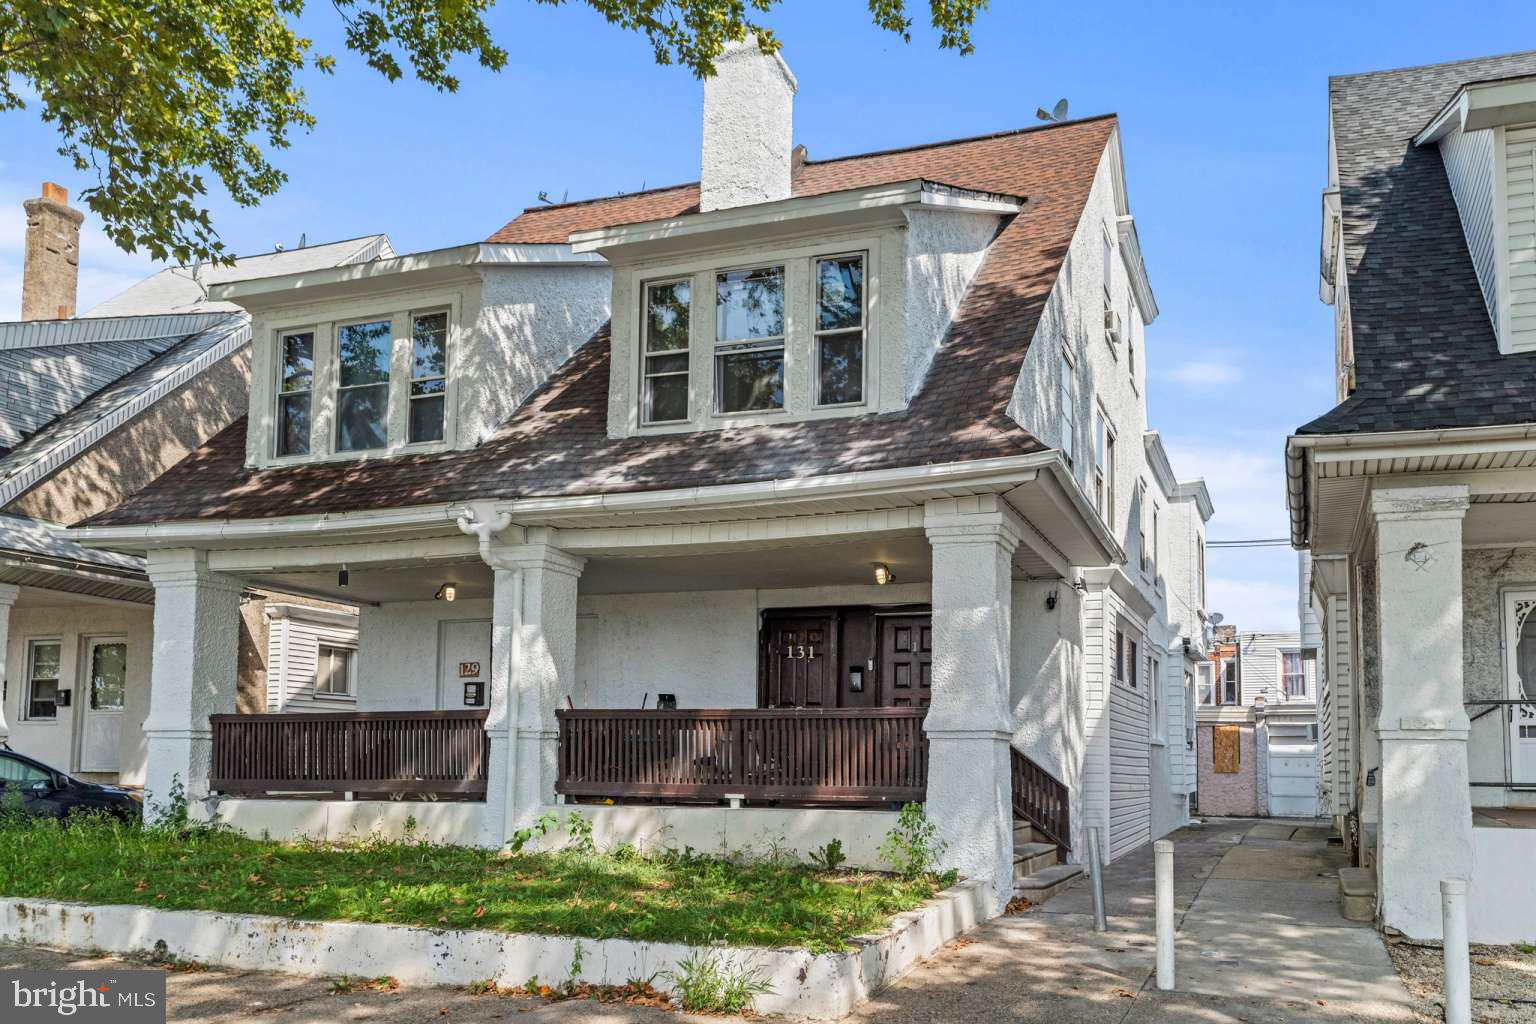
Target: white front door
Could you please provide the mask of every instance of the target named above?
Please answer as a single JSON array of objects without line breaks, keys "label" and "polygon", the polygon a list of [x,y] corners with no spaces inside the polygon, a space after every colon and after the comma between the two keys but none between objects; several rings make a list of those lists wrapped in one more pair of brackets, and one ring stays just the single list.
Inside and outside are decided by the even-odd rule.
[{"label": "white front door", "polygon": [[111,773],[120,771],[121,725],[126,695],[127,643],[122,637],[87,639],[82,669],[84,676],[80,688],[84,699],[79,766],[79,771]]},{"label": "white front door", "polygon": [[1512,780],[1517,784],[1536,785],[1536,590],[1509,592],[1505,593],[1505,616],[1507,699],[1528,702],[1514,705],[1507,716],[1510,732]]},{"label": "white front door", "polygon": [[491,620],[442,621],[440,631],[437,709],[442,710],[468,710],[483,709],[487,707],[491,651]]}]

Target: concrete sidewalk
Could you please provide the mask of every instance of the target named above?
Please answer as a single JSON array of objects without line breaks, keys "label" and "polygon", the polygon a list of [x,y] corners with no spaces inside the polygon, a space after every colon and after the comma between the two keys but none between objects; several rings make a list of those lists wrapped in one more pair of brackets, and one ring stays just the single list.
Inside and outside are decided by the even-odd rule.
[{"label": "concrete sidewalk", "polygon": [[[1411,1003],[1376,932],[1347,921],[1338,912],[1336,873],[1344,858],[1311,823],[1219,820],[1175,833],[1175,898],[1178,923],[1176,991],[1159,993],[1152,979],[1154,963],[1152,851],[1146,848],[1105,869],[1109,932],[1093,932],[1090,889],[1085,878],[1041,907],[991,922],[951,946],[883,992],[848,1020],[863,1022],[943,1022],[1044,1024],[1177,1022],[1270,1024],[1307,1021],[1412,1022]],[[524,997],[473,996],[454,989],[335,993],[327,981],[213,970],[171,975],[169,986],[171,1020],[228,1023],[269,1018],[288,1024],[331,1022],[568,1021],[586,1024],[677,1022],[679,1016],[659,1010],[576,1001],[555,1004]],[[83,959],[36,949],[0,946],[0,968],[83,966]]]}]

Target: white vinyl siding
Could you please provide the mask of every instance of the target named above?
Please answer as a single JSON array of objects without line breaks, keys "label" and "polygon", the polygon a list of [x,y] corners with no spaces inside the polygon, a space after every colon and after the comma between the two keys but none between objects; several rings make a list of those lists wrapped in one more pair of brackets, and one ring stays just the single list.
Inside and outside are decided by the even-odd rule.
[{"label": "white vinyl siding", "polygon": [[1495,222],[1494,131],[1486,130],[1465,133],[1457,129],[1440,142],[1440,150],[1474,267],[1493,323],[1498,324],[1497,248]]},{"label": "white vinyl siding", "polygon": [[1505,129],[1504,192],[1509,302],[1505,321],[1509,334],[1503,347],[1521,350],[1536,348],[1536,126]]},{"label": "white vinyl siding", "polygon": [[298,613],[271,618],[268,638],[267,707],[268,712],[318,712],[355,710],[357,694],[316,696],[316,687],[319,651],[322,644],[356,651],[358,644],[358,628],[308,620]]},{"label": "white vinyl siding", "polygon": [[1326,813],[1346,814],[1352,806],[1351,750],[1352,693],[1350,683],[1350,617],[1347,597],[1338,596],[1329,598],[1324,625],[1327,636],[1325,650],[1327,658],[1319,695],[1319,767]]},{"label": "white vinyl siding", "polygon": [[1111,857],[1115,859],[1151,841],[1151,774],[1148,727],[1149,711],[1144,689],[1113,685],[1110,689],[1110,787],[1109,842]]}]

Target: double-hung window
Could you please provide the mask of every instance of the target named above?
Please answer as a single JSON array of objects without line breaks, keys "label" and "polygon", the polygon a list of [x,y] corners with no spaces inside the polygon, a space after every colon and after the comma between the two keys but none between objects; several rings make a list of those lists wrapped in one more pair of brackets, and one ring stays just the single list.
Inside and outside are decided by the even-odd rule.
[{"label": "double-hung window", "polygon": [[29,646],[26,718],[30,720],[53,720],[57,718],[57,707],[61,673],[61,656],[62,644],[56,640],[44,641],[33,641]]},{"label": "double-hung window", "polygon": [[280,457],[307,455],[310,451],[310,437],[314,380],[314,332],[307,331],[282,335],[280,339],[280,371],[278,385],[277,425],[275,454]]},{"label": "double-hung window", "polygon": [[1112,284],[1113,276],[1113,243],[1107,226],[1102,233],[1102,290],[1104,331],[1105,339],[1113,352],[1119,340],[1112,326],[1114,315],[1113,290]]},{"label": "double-hung window", "polygon": [[338,367],[336,413],[336,450],[344,452],[384,448],[387,442],[387,414],[389,399],[390,361],[393,330],[390,318],[338,326],[337,332],[337,355]]},{"label": "double-hung window", "polygon": [[1150,567],[1149,536],[1147,526],[1150,498],[1145,482],[1138,482],[1135,489],[1136,508],[1136,526],[1138,537],[1138,549],[1141,572],[1146,573]]},{"label": "double-hung window", "polygon": [[683,280],[646,284],[643,332],[643,380],[642,421],[647,424],[683,421],[689,417],[689,353],[691,314],[691,281]]},{"label": "double-hung window", "polygon": [[1126,668],[1127,672],[1126,681],[1130,687],[1135,688],[1139,686],[1139,646],[1137,642],[1128,638],[1125,645],[1126,657]]},{"label": "double-hung window", "polygon": [[335,697],[352,695],[351,666],[354,652],[349,648],[321,643],[318,648],[315,688],[316,694]]},{"label": "double-hung window", "polygon": [[1114,483],[1115,434],[1101,408],[1097,414],[1095,422],[1094,444],[1093,491],[1095,508],[1107,526],[1114,529],[1114,510],[1115,506]]},{"label": "double-hung window", "polygon": [[1236,705],[1240,703],[1240,684],[1237,658],[1227,658],[1222,664],[1222,679],[1219,697],[1219,703],[1226,705]]},{"label": "double-hung window", "polygon": [[1149,690],[1149,705],[1151,720],[1151,734],[1153,739],[1160,742],[1166,738],[1166,723],[1163,718],[1163,711],[1161,665],[1157,658],[1149,656],[1147,660],[1147,678]]},{"label": "double-hung window", "polygon": [[1285,696],[1290,697],[1304,697],[1306,693],[1306,682],[1303,658],[1301,652],[1283,652],[1282,657],[1282,689]]},{"label": "double-hung window", "polygon": [[1160,507],[1154,503],[1151,512],[1150,565],[1151,574],[1155,582],[1157,576],[1160,551]]},{"label": "double-hung window", "polygon": [[864,400],[865,304],[865,258],[863,254],[852,254],[816,260],[816,295],[815,364],[817,368],[816,405],[823,406],[859,404]]},{"label": "double-hung window", "polygon": [[1198,703],[1203,706],[1214,706],[1217,702],[1217,692],[1215,678],[1215,666],[1210,663],[1203,663],[1197,666],[1199,677],[1199,685]]},{"label": "double-hung window", "polygon": [[716,277],[716,401],[719,414],[783,409],[784,402],[784,350],[785,344],[784,269],[782,265],[718,273]]},{"label": "double-hung window", "polygon": [[1061,450],[1069,467],[1073,464],[1075,451],[1077,392],[1077,382],[1075,366],[1064,344],[1060,362],[1060,395],[1061,417],[1060,421],[1061,441]]},{"label": "double-hung window", "polygon": [[441,442],[445,436],[448,315],[445,311],[413,315],[412,320],[412,346],[408,428],[408,443]]}]

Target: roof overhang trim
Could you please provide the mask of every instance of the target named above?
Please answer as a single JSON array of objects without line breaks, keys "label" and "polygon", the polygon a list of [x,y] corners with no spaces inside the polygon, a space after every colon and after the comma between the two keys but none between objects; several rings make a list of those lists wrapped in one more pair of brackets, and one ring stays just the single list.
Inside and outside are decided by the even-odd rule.
[{"label": "roof overhang trim", "polygon": [[1415,139],[1416,146],[1439,142],[1453,131],[1471,132],[1506,125],[1536,122],[1536,75],[1515,78],[1464,84]]},{"label": "roof overhang trim", "polygon": [[576,232],[568,237],[575,254],[600,253],[612,260],[645,258],[736,243],[747,243],[815,231],[903,223],[907,209],[926,208],[995,216],[1018,214],[1022,199],[960,188],[919,178],[869,187],[789,199]]}]

